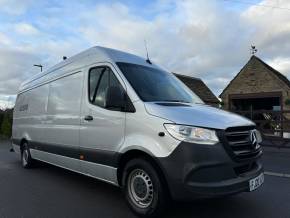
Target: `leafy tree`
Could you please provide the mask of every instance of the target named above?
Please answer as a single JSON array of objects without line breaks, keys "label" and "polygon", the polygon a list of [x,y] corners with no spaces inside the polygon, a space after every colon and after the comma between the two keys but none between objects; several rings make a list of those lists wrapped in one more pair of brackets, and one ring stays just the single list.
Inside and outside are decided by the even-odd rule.
[{"label": "leafy tree", "polygon": [[9,114],[7,113],[5,113],[2,121],[1,128],[1,133],[2,135],[7,137],[10,138],[12,133],[12,121],[9,117]]}]

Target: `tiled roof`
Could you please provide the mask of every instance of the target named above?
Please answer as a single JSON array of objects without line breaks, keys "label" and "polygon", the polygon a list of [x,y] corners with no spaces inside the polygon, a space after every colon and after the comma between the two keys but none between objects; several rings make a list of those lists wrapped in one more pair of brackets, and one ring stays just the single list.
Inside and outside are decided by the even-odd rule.
[{"label": "tiled roof", "polygon": [[196,94],[206,103],[210,104],[218,104],[220,101],[218,99],[206,85],[201,79],[193,77],[183,75],[174,73],[175,76],[179,79]]}]

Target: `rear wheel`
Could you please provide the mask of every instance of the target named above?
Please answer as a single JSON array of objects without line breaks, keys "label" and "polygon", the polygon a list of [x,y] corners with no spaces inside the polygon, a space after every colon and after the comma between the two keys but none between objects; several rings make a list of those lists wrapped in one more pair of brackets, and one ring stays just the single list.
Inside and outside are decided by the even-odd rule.
[{"label": "rear wheel", "polygon": [[34,162],[32,158],[31,157],[30,151],[28,145],[27,141],[26,143],[25,141],[22,146],[21,155],[21,162],[23,167],[26,168],[30,168],[32,167]]},{"label": "rear wheel", "polygon": [[122,180],[123,187],[123,191],[128,204],[131,210],[136,214],[143,217],[155,217],[160,215],[165,209],[167,205],[168,201],[168,193],[166,193],[166,187],[162,179],[158,174],[154,166],[150,164],[147,160],[143,159],[133,159],[127,163],[124,169]]}]

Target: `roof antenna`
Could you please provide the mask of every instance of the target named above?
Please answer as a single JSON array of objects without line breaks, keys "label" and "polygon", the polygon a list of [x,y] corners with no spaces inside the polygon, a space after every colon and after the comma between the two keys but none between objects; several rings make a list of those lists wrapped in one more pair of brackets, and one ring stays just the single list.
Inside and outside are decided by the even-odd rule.
[{"label": "roof antenna", "polygon": [[146,51],[147,58],[146,61],[147,63],[152,64],[152,63],[149,58],[147,46],[147,43],[145,39],[144,42],[144,43]]}]

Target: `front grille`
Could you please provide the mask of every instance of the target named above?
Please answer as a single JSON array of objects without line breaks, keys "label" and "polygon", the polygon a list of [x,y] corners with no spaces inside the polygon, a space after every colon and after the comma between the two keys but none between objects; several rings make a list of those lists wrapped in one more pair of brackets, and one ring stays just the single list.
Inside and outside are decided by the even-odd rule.
[{"label": "front grille", "polygon": [[228,128],[225,132],[225,137],[227,141],[227,143],[234,156],[239,158],[240,159],[246,159],[254,157],[260,152],[260,149],[255,148],[252,143],[250,138],[251,132],[255,127],[253,126],[249,126],[251,127],[238,127]]}]

